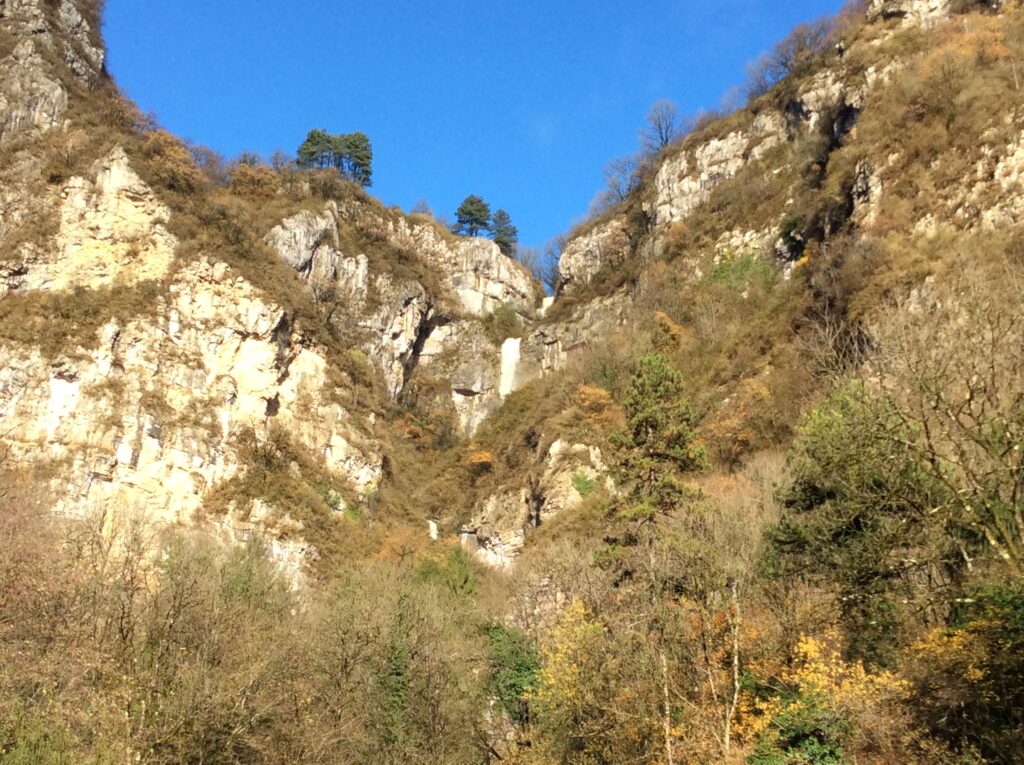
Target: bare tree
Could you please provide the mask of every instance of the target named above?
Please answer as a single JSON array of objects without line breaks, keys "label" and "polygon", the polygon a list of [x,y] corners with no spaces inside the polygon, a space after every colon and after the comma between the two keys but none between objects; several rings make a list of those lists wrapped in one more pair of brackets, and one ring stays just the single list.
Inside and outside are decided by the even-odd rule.
[{"label": "bare tree", "polygon": [[670,100],[662,99],[655,102],[650,108],[646,117],[647,124],[641,135],[641,141],[644,148],[647,152],[656,153],[671,144],[682,133],[682,122],[677,105]]},{"label": "bare tree", "polygon": [[591,215],[597,216],[626,200],[632,192],[639,188],[641,184],[643,163],[638,155],[629,155],[612,160],[604,167],[605,187],[597,196],[591,205]]},{"label": "bare tree", "polygon": [[904,427],[899,431],[880,429],[879,438],[894,438],[927,475],[947,490],[945,504],[928,512],[974,529],[1014,574],[1024,571],[1024,394],[1024,309],[1019,300],[1020,278],[1008,269],[989,280],[973,275],[965,276],[922,307],[920,298],[902,304],[873,332],[878,349],[866,366],[875,389]]},{"label": "bare tree", "polygon": [[814,60],[828,49],[832,42],[835,25],[833,20],[827,18],[799,25],[783,40],[776,44],[770,52],[763,55],[748,67],[747,99],[754,99],[766,93],[773,87],[790,75],[803,73]]},{"label": "bare tree", "polygon": [[421,196],[410,210],[410,214],[434,217],[434,213],[426,198]]}]

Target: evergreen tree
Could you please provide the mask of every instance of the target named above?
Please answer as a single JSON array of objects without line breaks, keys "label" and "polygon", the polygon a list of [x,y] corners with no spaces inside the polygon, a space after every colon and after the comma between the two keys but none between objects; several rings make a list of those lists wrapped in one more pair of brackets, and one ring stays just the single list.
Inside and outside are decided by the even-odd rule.
[{"label": "evergreen tree", "polygon": [[299,167],[306,169],[335,169],[342,175],[364,187],[370,186],[372,181],[372,165],[373,153],[369,138],[362,131],[346,134],[331,134],[324,130],[315,129],[310,131],[307,137],[298,149],[296,161]]},{"label": "evergreen tree", "polygon": [[509,214],[504,209],[499,209],[494,214],[491,223],[491,230],[493,239],[503,254],[509,257],[513,256],[518,239],[518,232],[517,227],[512,224]]},{"label": "evergreen tree", "polygon": [[479,195],[470,195],[465,198],[456,211],[457,222],[454,228],[454,232],[469,236],[476,236],[489,229],[489,223],[491,215],[489,205]]},{"label": "evergreen tree", "polygon": [[345,174],[352,180],[365,188],[372,185],[372,165],[373,155],[371,143],[367,135],[359,131],[344,135]]},{"label": "evergreen tree", "polygon": [[682,475],[705,466],[706,458],[703,448],[695,442],[696,415],[684,396],[681,377],[662,354],[648,354],[640,359],[624,404],[626,424],[611,437],[615,447],[618,478],[629,505],[623,514],[630,519],[652,519],[656,513],[670,513],[689,495],[680,479]]},{"label": "evergreen tree", "polygon": [[333,156],[332,136],[324,130],[318,129],[313,129],[308,134],[306,138],[297,150],[297,164],[304,169],[321,169],[332,166]]}]

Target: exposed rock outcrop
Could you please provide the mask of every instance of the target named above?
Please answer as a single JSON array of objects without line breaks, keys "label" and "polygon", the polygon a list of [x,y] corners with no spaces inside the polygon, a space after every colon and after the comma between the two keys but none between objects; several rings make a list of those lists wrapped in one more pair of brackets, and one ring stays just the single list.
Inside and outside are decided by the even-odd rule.
[{"label": "exposed rock outcrop", "polygon": [[[362,329],[363,347],[383,375],[390,395],[395,399],[406,389],[417,369],[431,367],[430,374],[448,378],[451,399],[463,433],[472,434],[486,416],[501,402],[501,354],[481,331],[478,319],[506,305],[526,319],[534,315],[539,288],[523,266],[503,255],[494,243],[485,239],[461,239],[441,232],[436,225],[411,220],[357,199],[340,207],[330,201],[320,214],[304,210],[275,227],[266,239],[282,258],[301,274],[315,294],[331,290],[348,301],[344,312]],[[386,263],[373,262],[364,251],[339,251],[339,225],[356,232],[358,241],[375,242],[418,261],[430,280],[393,274]],[[514,388],[513,378],[506,377],[507,393]]]},{"label": "exposed rock outcrop", "polygon": [[153,307],[153,315],[124,322],[112,321],[100,330],[98,347],[48,361],[36,348],[9,346],[0,351],[0,410],[9,457],[29,468],[52,467],[59,511],[79,515],[113,506],[165,523],[191,522],[208,490],[244,469],[236,444],[239,431],[250,428],[258,436],[274,425],[312,452],[323,456],[327,468],[360,489],[374,485],[380,475],[380,460],[360,431],[362,423],[326,394],[328,364],[321,352],[292,333],[288,316],[221,264],[198,262],[182,270],[171,284],[167,300]]},{"label": "exposed rock outcrop", "polygon": [[868,12],[869,20],[896,18],[902,19],[909,24],[928,24],[949,15],[952,4],[952,0],[871,0]]},{"label": "exposed rock outcrop", "polygon": [[783,116],[774,112],[767,112],[756,116],[749,128],[734,131],[720,138],[714,138],[669,158],[661,164],[654,180],[655,196],[653,211],[657,224],[662,225],[682,220],[707,199],[712,189],[724,180],[734,177],[749,161],[756,160],[787,137],[787,128]]},{"label": "exposed rock outcrop", "polygon": [[478,316],[489,314],[502,305],[510,306],[523,315],[532,315],[539,298],[539,286],[522,265],[502,254],[494,242],[481,238],[466,239],[447,234],[437,225],[416,221],[361,201],[353,201],[340,206],[339,216],[356,228],[365,239],[385,243],[420,259],[452,294],[456,301],[456,308],[468,314]]},{"label": "exposed rock outcrop", "polygon": [[61,68],[65,66],[71,75],[71,81],[90,88],[99,82],[103,74],[104,52],[97,33],[71,0],[54,3],[43,0],[1,0],[0,5],[0,30],[15,41],[13,49],[0,62],[0,139],[36,129],[44,131],[61,125],[68,105],[67,74]]},{"label": "exposed rock outcrop", "polygon": [[550,445],[539,464],[537,474],[529,479],[526,486],[510,489],[488,497],[478,512],[460,534],[460,540],[465,548],[487,565],[502,568],[510,567],[521,550],[529,533],[558,514],[576,509],[592,491],[603,485],[606,490],[613,491],[613,486],[599,448],[583,444],[571,444],[560,439]]},{"label": "exposed rock outcrop", "polygon": [[[299,273],[312,291],[316,294],[332,287],[339,277],[338,226],[338,212],[336,203],[332,201],[327,203],[320,215],[306,209],[283,221],[268,234],[266,241],[280,256],[287,263]],[[356,279],[356,284],[346,285],[346,292],[366,293],[365,273],[360,280],[358,269],[348,272]]]},{"label": "exposed rock outcrop", "polygon": [[585,233],[570,240],[560,256],[558,264],[560,281],[560,290],[564,292],[570,291],[577,286],[589,283],[602,268],[615,265],[628,257],[630,248],[626,222],[621,217],[616,217],[609,221],[598,225]]},{"label": "exposed rock outcrop", "polygon": [[165,226],[170,214],[131,167],[122,148],[116,148],[106,157],[95,164],[91,173],[92,179],[77,177],[70,179],[59,194],[59,208],[55,215],[60,225],[51,244],[29,243],[18,252],[9,254],[0,267],[0,293],[41,289],[65,290],[79,287],[93,289],[115,284],[126,285],[165,277],[171,267],[177,242]]}]

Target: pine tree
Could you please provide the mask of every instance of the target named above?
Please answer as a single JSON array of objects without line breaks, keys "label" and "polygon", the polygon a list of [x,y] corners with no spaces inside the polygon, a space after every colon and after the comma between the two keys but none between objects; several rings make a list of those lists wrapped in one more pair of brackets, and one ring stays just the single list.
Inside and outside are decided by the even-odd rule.
[{"label": "pine tree", "polygon": [[324,130],[314,129],[308,133],[306,138],[297,150],[297,164],[304,169],[321,169],[331,166],[333,157],[332,136]]},{"label": "pine tree", "polygon": [[454,228],[455,232],[470,236],[477,236],[483,231],[488,231],[491,214],[489,205],[479,195],[470,195],[465,198],[456,211],[457,222]]},{"label": "pine tree", "polygon": [[373,155],[371,143],[367,135],[358,131],[343,136],[344,140],[346,166],[345,171],[349,178],[364,188],[372,186],[372,165]]},{"label": "pine tree", "polygon": [[314,129],[309,132],[307,137],[297,150],[297,165],[305,169],[335,169],[342,175],[364,187],[370,186],[372,182],[372,165],[373,153],[369,138],[362,131],[346,134],[331,134],[324,130]]},{"label": "pine tree", "polygon": [[632,519],[648,519],[659,513],[669,513],[689,495],[681,481],[682,475],[702,468],[706,461],[704,450],[696,441],[695,427],[697,418],[684,395],[681,377],[662,354],[648,354],[640,359],[624,404],[626,424],[611,437],[616,450],[616,466],[619,482],[628,503],[623,515]]},{"label": "pine tree", "polygon": [[509,214],[504,209],[500,209],[495,212],[491,221],[492,238],[503,254],[509,257],[513,257],[518,241],[518,228],[512,224]]}]

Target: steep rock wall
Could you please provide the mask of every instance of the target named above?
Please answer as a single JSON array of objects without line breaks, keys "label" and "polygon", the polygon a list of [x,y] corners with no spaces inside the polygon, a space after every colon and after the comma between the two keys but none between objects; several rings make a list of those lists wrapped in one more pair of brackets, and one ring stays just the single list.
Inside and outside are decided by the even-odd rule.
[{"label": "steep rock wall", "polygon": [[59,223],[54,239],[43,247],[37,242],[23,245],[17,252],[7,252],[0,266],[0,293],[43,289],[60,290],[133,284],[145,280],[162,279],[169,272],[177,242],[165,227],[170,213],[132,169],[127,156],[120,147],[94,165],[89,178],[77,177],[70,179],[55,196],[57,208],[52,215]]},{"label": "steep rock wall", "polygon": [[[478,321],[503,305],[511,308],[526,322],[534,316],[539,287],[522,266],[502,254],[494,243],[485,239],[463,239],[441,233],[434,224],[413,221],[359,200],[340,205],[332,201],[319,213],[303,211],[276,226],[266,239],[286,263],[298,270],[314,294],[331,290],[348,301],[343,311],[362,329],[363,348],[383,375],[389,395],[397,400],[419,371],[449,380],[451,401],[463,432],[470,435],[501,401],[501,353],[485,336]],[[417,259],[430,280],[397,276],[352,245],[341,247],[340,227],[349,227],[362,238],[404,252]]]},{"label": "steep rock wall", "polygon": [[[327,352],[297,331],[292,316],[224,264],[203,259],[179,263],[175,241],[165,226],[169,212],[134,171],[124,151],[117,149],[96,163],[89,177],[70,179],[51,199],[58,229],[50,242],[7,254],[2,289],[26,301],[50,294],[54,307],[111,286],[152,293],[143,313],[117,314],[90,336],[68,339],[59,350],[27,342],[6,342],[0,349],[0,438],[7,468],[23,468],[51,490],[56,513],[143,519],[157,526],[211,524],[229,538],[243,538],[254,526],[272,537],[275,555],[296,571],[305,551],[301,528],[287,519],[286,510],[256,500],[215,519],[200,514],[210,491],[247,470],[245,440],[260,442],[276,431],[323,463],[323,468],[354,493],[370,491],[381,478],[381,453],[372,436],[373,414],[348,408],[345,376],[331,365]],[[11,199],[30,190],[10,187],[4,191]]]},{"label": "steep rock wall", "polygon": [[69,81],[87,87],[93,87],[102,78],[105,54],[96,31],[71,0],[49,3],[44,0],[1,0],[0,5],[0,29],[17,41],[12,51],[0,61],[0,141],[15,135],[35,130],[44,131],[60,126],[68,105],[68,93],[65,83]]}]

